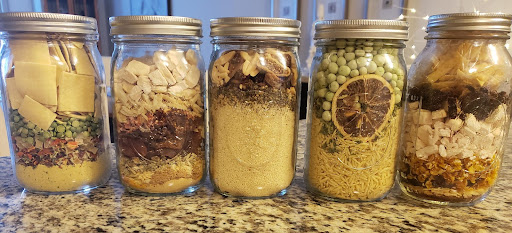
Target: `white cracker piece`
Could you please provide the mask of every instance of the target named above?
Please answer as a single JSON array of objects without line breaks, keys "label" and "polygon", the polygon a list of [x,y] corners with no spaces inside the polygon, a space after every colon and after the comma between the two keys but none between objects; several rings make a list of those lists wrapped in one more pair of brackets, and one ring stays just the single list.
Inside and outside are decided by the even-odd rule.
[{"label": "white cracker piece", "polygon": [[184,91],[184,90],[188,88],[187,87],[185,83],[184,82],[178,83],[177,84],[169,88],[169,92],[171,92],[171,94],[178,95]]},{"label": "white cracker piece", "polygon": [[189,88],[193,88],[198,84],[200,77],[200,73],[199,69],[195,66],[191,66],[191,67],[185,78],[185,83]]},{"label": "white cracker piece", "polygon": [[118,72],[115,73],[116,79],[119,77],[127,82],[131,84],[135,84],[136,83],[138,79],[137,76],[130,71],[125,68],[123,68],[118,71]]},{"label": "white cracker piece", "polygon": [[156,93],[166,93],[167,91],[167,86],[152,86],[152,91]]},{"label": "white cracker piece", "polygon": [[141,76],[137,81],[137,86],[141,88],[142,89],[144,93],[149,94],[151,92],[152,88],[151,82],[149,78],[146,76]]},{"label": "white cracker piece", "polygon": [[158,69],[150,73],[149,74],[149,78],[151,81],[153,85],[155,85],[159,86],[164,85],[164,86],[168,85],[168,83],[162,73],[159,69]]},{"label": "white cracker piece", "polygon": [[194,50],[190,49],[186,51],[185,57],[188,63],[192,65],[196,65],[197,63],[197,58]]},{"label": "white cracker piece", "polygon": [[185,78],[189,70],[189,65],[185,63],[179,63],[176,68],[176,69],[182,78]]},{"label": "white cracker piece", "polygon": [[138,86],[134,86],[130,92],[131,93],[128,93],[129,98],[136,102],[138,102],[141,98],[141,94],[142,96],[143,90]]},{"label": "white cracker piece", "polygon": [[146,64],[136,60],[131,60],[125,68],[126,69],[134,74],[138,76],[147,76],[150,72],[150,66]]},{"label": "white cracker piece", "polygon": [[135,85],[131,84],[127,82],[122,82],[122,89],[127,93],[129,93],[131,90]]},{"label": "white cracker piece", "polygon": [[162,74],[163,76],[166,80],[168,84],[174,85],[176,82],[176,80],[170,71],[167,67],[162,61],[159,61],[155,63],[155,64]]},{"label": "white cracker piece", "polygon": [[168,51],[167,54],[168,59],[175,65],[177,65],[181,63],[187,63],[186,59],[185,58],[184,52],[179,50],[173,49],[172,49]]}]

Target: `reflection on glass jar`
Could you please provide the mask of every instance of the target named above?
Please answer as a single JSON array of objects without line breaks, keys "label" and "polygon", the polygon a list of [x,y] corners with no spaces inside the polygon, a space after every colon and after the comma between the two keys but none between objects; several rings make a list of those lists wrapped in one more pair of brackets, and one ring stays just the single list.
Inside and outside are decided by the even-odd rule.
[{"label": "reflection on glass jar", "polygon": [[[224,195],[244,197],[265,197],[284,194],[293,179],[295,171],[295,160],[298,117],[298,102],[299,74],[297,50],[300,22],[294,20],[261,18],[224,18],[212,20],[212,32],[214,47],[210,69],[209,95],[210,127],[210,171],[212,183],[217,191]],[[228,24],[230,31],[224,31]],[[235,34],[243,34],[242,31],[248,34],[240,36]]]},{"label": "reflection on glass jar", "polygon": [[[504,45],[510,31],[512,15],[471,13],[467,14],[436,15],[429,18],[427,44],[411,68],[409,77],[407,105],[399,170],[400,174],[399,179],[402,190],[407,194],[418,199],[439,204],[470,205],[482,200],[490,191],[491,187],[495,184],[502,159],[504,142],[509,128],[511,77],[512,69],[510,56]],[[469,26],[477,31],[468,31]]]},{"label": "reflection on glass jar", "polygon": [[[29,13],[8,13],[0,15],[0,30],[8,32],[1,37],[4,43],[2,58],[2,67],[8,67],[8,71],[3,73],[2,81],[5,86],[6,119],[11,137],[12,157],[16,177],[20,184],[29,191],[53,193],[76,191],[97,187],[109,179],[111,167],[111,159],[106,150],[106,145],[109,141],[108,121],[104,121],[107,109],[105,105],[105,90],[103,68],[96,44],[98,37],[96,29],[96,20],[87,17],[57,14]],[[62,22],[73,22],[76,26],[62,27]]]},{"label": "reflection on glass jar", "polygon": [[111,18],[111,32],[114,36],[115,48],[112,66],[115,103],[114,103],[118,169],[122,183],[129,191],[149,193],[189,193],[198,189],[205,176],[205,146],[203,78],[204,66],[199,50],[201,22],[193,18],[158,16],[127,16]]},{"label": "reflection on glass jar", "polygon": [[394,182],[396,156],[399,144],[399,137],[402,114],[402,100],[404,84],[405,66],[403,56],[403,40],[407,39],[407,23],[398,21],[378,20],[340,20],[336,21],[322,21],[316,24],[317,54],[314,60],[310,82],[308,125],[309,139],[307,143],[305,180],[309,191],[329,199],[355,201],[368,201],[381,199],[389,192]]}]

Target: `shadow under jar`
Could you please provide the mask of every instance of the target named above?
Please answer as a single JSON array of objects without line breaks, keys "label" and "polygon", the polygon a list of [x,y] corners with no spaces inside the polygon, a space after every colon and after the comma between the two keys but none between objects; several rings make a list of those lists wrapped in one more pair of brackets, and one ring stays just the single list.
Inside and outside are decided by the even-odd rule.
[{"label": "shadow under jar", "polygon": [[201,33],[201,21],[192,18],[163,16],[124,16],[110,18],[111,30],[115,47],[112,62],[112,83],[115,100],[114,106],[115,118],[115,141],[117,148],[118,168],[122,184],[131,192],[150,194],[170,194],[191,193],[199,188],[205,177],[205,134],[203,81],[204,65],[199,49]]},{"label": "shadow under jar", "polygon": [[214,48],[209,70],[209,108],[210,144],[209,148],[211,181],[217,192],[227,196],[258,198],[283,195],[293,179],[295,171],[297,128],[298,126],[299,70],[297,51],[300,21],[286,19],[241,17],[242,18],[220,18],[211,21],[211,32]]},{"label": "shadow under jar", "polygon": [[94,188],[105,183],[110,177],[112,160],[106,149],[109,140],[107,113],[106,99],[103,64],[96,43],[98,39],[96,20],[92,18],[74,15],[26,12],[27,13],[8,13],[0,14],[0,27],[2,43],[1,66],[8,69],[2,71],[2,89],[7,127],[10,136],[11,156],[15,175],[19,183],[28,191],[51,194],[74,192]]},{"label": "shadow under jar", "polygon": [[315,24],[317,52],[313,62],[309,88],[308,115],[308,137],[306,151],[305,179],[308,190],[312,193],[332,200],[343,201],[371,201],[383,199],[394,185],[395,165],[399,143],[403,111],[402,105],[406,68],[403,56],[404,40],[408,39],[408,27],[406,22],[387,20],[334,20],[332,21],[321,21]]},{"label": "shadow under jar", "polygon": [[432,203],[447,205],[472,205],[484,199],[488,194],[496,181],[503,157],[504,145],[508,134],[510,119],[510,100],[512,67],[511,58],[505,46],[510,30],[512,14],[456,13],[430,16],[427,28],[427,44],[411,67],[408,82],[405,119],[399,168],[399,180],[402,191],[413,198]]}]

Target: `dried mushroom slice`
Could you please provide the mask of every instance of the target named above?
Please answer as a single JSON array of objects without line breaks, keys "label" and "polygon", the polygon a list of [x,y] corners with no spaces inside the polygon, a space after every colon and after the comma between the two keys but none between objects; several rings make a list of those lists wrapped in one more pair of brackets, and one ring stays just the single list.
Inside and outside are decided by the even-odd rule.
[{"label": "dried mushroom slice", "polygon": [[333,121],[338,130],[346,137],[357,138],[361,140],[369,141],[374,138],[377,133],[385,126],[394,108],[394,96],[392,86],[383,78],[377,75],[370,74],[355,77],[343,84],[337,91],[334,96],[332,106],[332,115]]},{"label": "dried mushroom slice", "polygon": [[282,62],[273,57],[271,54],[267,53],[264,55],[264,59],[260,59],[260,63],[258,64],[259,68],[266,71],[267,72],[271,72],[280,77],[288,77],[291,73],[290,69]]}]

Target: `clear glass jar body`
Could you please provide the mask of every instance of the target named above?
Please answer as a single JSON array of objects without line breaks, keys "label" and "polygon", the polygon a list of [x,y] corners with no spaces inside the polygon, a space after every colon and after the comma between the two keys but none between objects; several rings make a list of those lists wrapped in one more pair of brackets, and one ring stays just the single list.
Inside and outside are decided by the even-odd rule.
[{"label": "clear glass jar body", "polygon": [[492,39],[484,32],[461,31],[456,33],[444,32],[447,36],[451,35],[468,39],[428,39],[426,46],[412,65],[409,73],[404,128],[402,139],[403,143],[399,165],[399,180],[401,188],[408,195],[427,202],[450,205],[472,205],[484,199],[496,181],[503,157],[504,144],[509,130],[511,78],[512,69],[511,58],[505,46],[505,39]]},{"label": "clear glass jar body", "polygon": [[104,70],[100,54],[97,48],[97,35],[54,33],[30,33],[7,33],[2,35],[2,43],[1,66],[9,69],[2,71],[2,90],[5,109],[5,118],[10,139],[12,164],[15,175],[18,181],[26,190],[44,193],[59,193],[74,192],[97,187],[105,183],[110,177],[112,162],[107,149],[110,141],[106,101],[106,90],[104,80]]},{"label": "clear glass jar body", "polygon": [[115,138],[118,168],[121,182],[129,191],[138,193],[171,194],[188,193],[193,192],[199,188],[206,176],[204,102],[204,63],[199,51],[200,40],[196,37],[149,35],[116,35],[114,39],[115,47],[112,60],[112,86],[114,91]]},{"label": "clear glass jar body", "polygon": [[337,201],[372,201],[384,198],[393,186],[395,174],[395,163],[399,146],[399,136],[401,129],[403,90],[405,83],[405,63],[403,57],[404,42],[400,40],[361,39],[322,39],[317,42],[317,53],[313,62],[311,76],[309,80],[308,107],[308,128],[305,167],[305,181],[308,190],[314,194]]},{"label": "clear glass jar body", "polygon": [[214,48],[209,70],[208,102],[210,143],[209,147],[210,175],[211,181],[216,191],[227,196],[258,198],[284,195],[295,174],[296,144],[298,132],[298,100],[300,96],[299,69],[296,41],[286,41],[269,38],[249,38],[235,39],[216,37],[213,42]]}]

